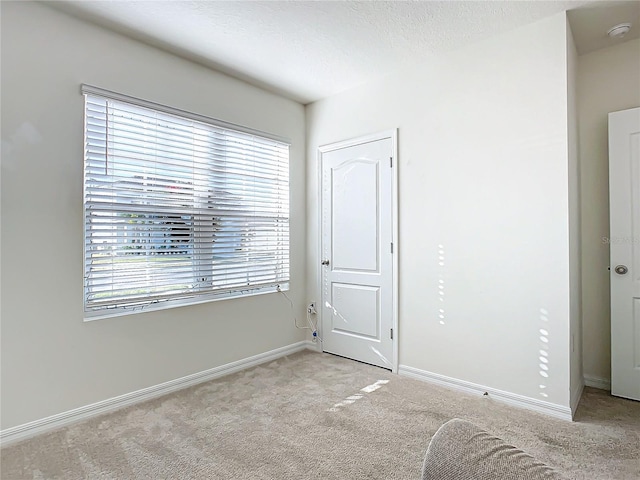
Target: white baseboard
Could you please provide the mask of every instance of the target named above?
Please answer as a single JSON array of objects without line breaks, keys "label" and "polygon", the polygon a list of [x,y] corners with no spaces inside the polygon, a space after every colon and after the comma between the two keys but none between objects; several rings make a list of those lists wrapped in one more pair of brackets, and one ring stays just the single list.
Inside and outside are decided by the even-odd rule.
[{"label": "white baseboard", "polygon": [[313,342],[308,340],[307,343],[307,349],[311,350],[312,351],[322,353],[322,345],[320,341]]},{"label": "white baseboard", "polygon": [[502,402],[512,405],[542,413],[558,418],[571,421],[572,417],[571,408],[508,392],[445,376],[411,367],[404,365],[400,365],[398,372],[401,375],[432,383],[468,393],[472,394],[481,395],[488,393],[490,397]]},{"label": "white baseboard", "polygon": [[585,386],[591,387],[604,390],[611,391],[611,384],[609,379],[587,375],[584,375],[584,382]]},{"label": "white baseboard", "polygon": [[584,389],[584,382],[581,382],[578,389],[574,391],[572,395],[570,404],[571,408],[572,418],[574,417],[579,403]]},{"label": "white baseboard", "polygon": [[309,341],[302,341],[223,365],[173,380],[81,407],[0,431],[0,446],[4,446],[93,417],[128,406],[155,398],[201,383],[246,369],[307,349],[315,349],[315,344]]}]

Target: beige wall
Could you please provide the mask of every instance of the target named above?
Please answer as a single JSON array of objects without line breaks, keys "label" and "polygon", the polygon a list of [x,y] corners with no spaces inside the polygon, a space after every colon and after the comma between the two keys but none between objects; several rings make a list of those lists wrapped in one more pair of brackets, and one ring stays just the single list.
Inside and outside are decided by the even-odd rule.
[{"label": "beige wall", "polygon": [[305,290],[305,161],[305,119],[302,105],[60,13],[36,2],[2,2],[1,34],[2,156],[2,287],[1,400],[3,429],[154,385],[303,340],[305,336],[294,327],[288,302],[277,293],[83,323],[82,239],[83,107],[80,83],[90,84],[291,138],[291,293],[299,317],[304,316]]},{"label": "beige wall", "polygon": [[[321,145],[395,127],[399,128],[399,364],[513,393],[568,408],[570,401],[570,349],[569,167],[568,163],[566,18],[561,14],[436,58],[427,57],[415,68],[307,106],[309,284],[311,297],[319,298],[317,246],[318,205],[317,148]],[[438,281],[440,273],[445,280],[445,324],[439,322],[440,299]],[[540,375],[540,349],[548,352],[548,377]],[[438,265],[439,244],[444,248],[445,268]]]},{"label": "beige wall", "polygon": [[603,239],[609,236],[608,189],[608,136],[607,116],[609,112],[640,106],[640,40],[632,40],[619,45],[583,55],[578,58],[578,95],[582,212],[583,308],[583,351],[584,373],[588,383],[604,386],[610,381],[610,330],[609,261],[609,247]]}]

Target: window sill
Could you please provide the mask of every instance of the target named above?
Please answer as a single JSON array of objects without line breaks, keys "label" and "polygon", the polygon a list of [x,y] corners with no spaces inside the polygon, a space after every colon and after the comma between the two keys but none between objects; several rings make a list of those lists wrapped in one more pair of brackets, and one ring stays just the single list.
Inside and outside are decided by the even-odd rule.
[{"label": "window sill", "polygon": [[203,304],[224,300],[244,298],[290,290],[288,282],[276,286],[270,286],[246,291],[228,292],[221,294],[199,295],[196,297],[159,301],[154,303],[142,304],[138,306],[122,307],[111,308],[95,311],[84,311],[84,322],[138,314]]}]

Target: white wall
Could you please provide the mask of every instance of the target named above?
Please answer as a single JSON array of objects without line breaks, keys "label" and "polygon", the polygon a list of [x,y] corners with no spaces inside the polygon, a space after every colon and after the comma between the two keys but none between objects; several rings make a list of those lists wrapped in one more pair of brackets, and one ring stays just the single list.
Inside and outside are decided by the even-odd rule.
[{"label": "white wall", "polygon": [[2,311],[2,425],[3,429],[197,372],[302,340],[305,336],[295,329],[288,302],[278,293],[83,323],[82,239],[83,101],[79,84],[87,83],[291,138],[291,222],[292,296],[303,316],[305,285],[305,223],[304,108],[299,104],[60,13],[41,4],[30,2],[2,2],[1,34],[2,46]]},{"label": "white wall", "polygon": [[640,106],[640,40],[632,40],[621,44],[580,56],[578,60],[578,102],[580,126],[580,149],[582,212],[583,308],[583,329],[584,373],[589,383],[606,387],[610,379],[610,317],[609,248],[605,240],[609,235],[608,172],[608,133],[607,114],[611,112]]},{"label": "white wall", "polygon": [[580,185],[578,124],[577,95],[577,52],[570,26],[567,21],[567,116],[569,191],[569,231],[570,277],[570,363],[571,407],[574,414],[579,401],[583,386],[583,375],[581,316],[582,296],[581,277],[581,234],[580,230],[581,212]]},{"label": "white wall", "polygon": [[[399,311],[399,351],[401,364],[568,407],[570,399],[569,317],[570,309],[566,25],[564,13],[437,58],[427,58],[413,69],[390,75],[386,80],[364,86],[307,106],[308,262],[309,298],[319,298],[317,246],[317,149],[320,145],[390,128],[399,127]],[[540,375],[540,349],[548,349],[548,379]],[[438,301],[438,274],[445,276],[445,303]],[[438,267],[438,245],[444,245],[445,267]],[[445,325],[439,324],[438,311],[444,303]]]}]

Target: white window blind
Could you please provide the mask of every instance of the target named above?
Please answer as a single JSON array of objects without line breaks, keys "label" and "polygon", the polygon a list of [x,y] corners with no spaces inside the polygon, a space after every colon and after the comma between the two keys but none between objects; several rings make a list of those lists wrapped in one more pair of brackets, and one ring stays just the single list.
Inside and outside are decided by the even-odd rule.
[{"label": "white window blind", "polygon": [[84,187],[85,241],[85,313],[87,317],[134,310],[161,302],[165,305],[193,303],[221,296],[237,296],[285,288],[289,278],[289,147],[287,143],[254,132],[231,128],[215,120],[203,121],[203,117],[83,86],[85,98],[85,154]]}]

